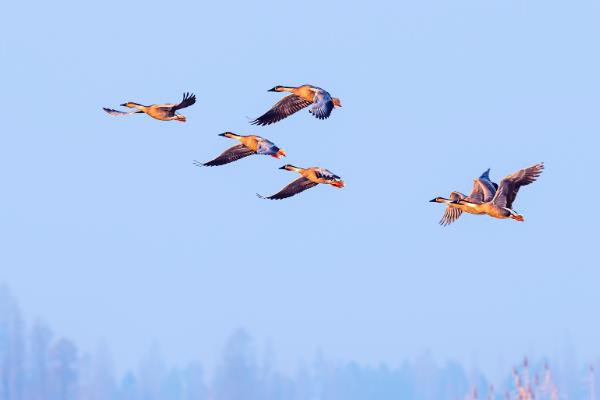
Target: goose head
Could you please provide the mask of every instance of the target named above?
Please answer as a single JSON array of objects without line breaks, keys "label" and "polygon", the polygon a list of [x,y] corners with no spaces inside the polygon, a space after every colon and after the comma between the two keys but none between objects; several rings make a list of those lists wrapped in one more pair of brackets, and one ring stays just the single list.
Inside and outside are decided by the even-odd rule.
[{"label": "goose head", "polygon": [[279,168],[279,169],[291,171],[296,171],[296,172],[300,170],[301,169],[290,164],[287,164],[283,166]]},{"label": "goose head", "polygon": [[234,139],[238,137],[238,136],[231,132],[225,132],[218,135],[226,138],[230,138]]},{"label": "goose head", "polygon": [[286,155],[285,151],[282,149],[278,149],[276,153],[272,155],[275,158],[279,159],[285,157]]},{"label": "goose head", "polygon": [[345,184],[343,180],[339,178],[333,178],[329,183],[333,186],[338,188],[342,188],[345,187]]},{"label": "goose head", "polygon": [[442,203],[449,204],[453,203],[457,203],[459,201],[454,201],[438,196],[428,202]]},{"label": "goose head", "polygon": [[332,98],[332,101],[334,105],[334,107],[342,107],[341,100],[338,98],[334,98],[336,97]]},{"label": "goose head", "polygon": [[520,222],[524,222],[524,216],[511,209],[506,208],[510,213],[510,218]]}]

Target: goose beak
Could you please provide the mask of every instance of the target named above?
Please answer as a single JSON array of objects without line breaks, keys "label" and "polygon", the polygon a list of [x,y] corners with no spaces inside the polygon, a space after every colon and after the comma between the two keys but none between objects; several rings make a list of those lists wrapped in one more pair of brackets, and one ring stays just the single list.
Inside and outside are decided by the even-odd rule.
[{"label": "goose beak", "polygon": [[279,149],[277,153],[274,156],[274,157],[279,159],[285,157],[286,155],[285,151],[283,149]]},{"label": "goose beak", "polygon": [[124,104],[120,104],[120,106],[125,107],[127,106],[127,103],[122,103]]},{"label": "goose beak", "polygon": [[226,137],[226,133],[220,133],[222,134],[218,134],[218,136]]},{"label": "goose beak", "polygon": [[286,166],[283,166],[278,169],[285,170],[286,168]]},{"label": "goose beak", "polygon": [[436,198],[433,199],[428,202],[435,202],[433,203],[437,202]]},{"label": "goose beak", "polygon": [[276,87],[274,87],[270,89],[269,88],[268,92],[276,92],[276,90],[277,92]]}]

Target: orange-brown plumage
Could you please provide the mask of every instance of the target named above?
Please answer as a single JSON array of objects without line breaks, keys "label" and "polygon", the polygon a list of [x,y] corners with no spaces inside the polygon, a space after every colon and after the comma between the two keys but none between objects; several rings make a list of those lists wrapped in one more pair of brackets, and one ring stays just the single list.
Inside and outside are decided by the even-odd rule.
[{"label": "orange-brown plumage", "polygon": [[302,168],[297,167],[287,164],[280,168],[285,170],[297,172],[302,175],[301,177],[289,184],[276,194],[266,197],[259,195],[257,196],[261,198],[274,200],[278,200],[293,196],[318,184],[328,184],[338,188],[346,186],[340,177],[325,169],[320,167]]},{"label": "orange-brown plumage", "polygon": [[535,182],[543,171],[544,167],[544,163],[539,163],[517,171],[512,174],[505,177],[501,182],[494,196],[491,200],[481,203],[476,203],[472,202],[467,199],[460,200],[458,204],[465,205],[478,212],[496,218],[503,219],[510,218],[523,223],[524,217],[513,209],[513,204],[520,188]]},{"label": "orange-brown plumage", "polygon": [[238,135],[231,132],[226,132],[219,135],[221,136],[238,140],[240,143],[226,150],[213,160],[203,163],[197,161],[193,162],[198,166],[217,166],[227,164],[245,157],[255,154],[271,156],[275,158],[280,158],[285,156],[285,152],[270,141],[257,135]]},{"label": "orange-brown plumage", "polygon": [[250,123],[260,125],[269,125],[277,122],[311,105],[309,112],[319,119],[325,119],[329,117],[333,109],[337,107],[341,107],[341,102],[339,98],[332,97],[327,91],[318,87],[310,85],[303,85],[298,87],[276,86],[269,91],[278,92],[287,92],[292,93],[279,100],[271,109]]},{"label": "orange-brown plumage", "polygon": [[196,98],[194,94],[184,93],[182,101],[177,104],[155,104],[146,106],[133,102],[127,102],[120,105],[122,106],[136,109],[136,111],[126,112],[119,111],[107,108],[103,108],[104,111],[113,116],[124,116],[139,113],[144,113],[153,118],[164,121],[173,121],[186,122],[186,116],[176,113],[177,110],[188,107],[195,104]]}]

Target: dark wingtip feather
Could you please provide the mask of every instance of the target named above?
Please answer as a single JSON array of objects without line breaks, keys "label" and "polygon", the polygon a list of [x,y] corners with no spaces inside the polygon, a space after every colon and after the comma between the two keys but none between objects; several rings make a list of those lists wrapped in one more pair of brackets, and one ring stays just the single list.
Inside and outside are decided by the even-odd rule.
[{"label": "dark wingtip feather", "polygon": [[273,196],[263,196],[258,193],[256,193],[257,197],[261,199],[270,200],[280,200],[280,199]]},{"label": "dark wingtip feather", "polygon": [[128,115],[129,113],[109,108],[103,107],[102,109],[108,114],[112,116],[117,116]]},{"label": "dark wingtip feather", "polygon": [[489,168],[483,172],[480,177],[480,178],[489,180],[490,178],[489,179],[490,168]]},{"label": "dark wingtip feather", "polygon": [[328,118],[330,116],[328,115],[323,115],[315,113],[312,114],[316,117],[316,118],[320,120],[324,120]]},{"label": "dark wingtip feather", "polygon": [[265,126],[269,125],[273,123],[274,122],[266,120],[262,120],[259,118],[256,119],[250,122],[250,124],[260,126]]},{"label": "dark wingtip feather", "polygon": [[277,195],[276,194],[271,196],[263,196],[257,193],[256,192],[257,197],[261,199],[270,200],[281,200],[286,197],[277,197]]}]

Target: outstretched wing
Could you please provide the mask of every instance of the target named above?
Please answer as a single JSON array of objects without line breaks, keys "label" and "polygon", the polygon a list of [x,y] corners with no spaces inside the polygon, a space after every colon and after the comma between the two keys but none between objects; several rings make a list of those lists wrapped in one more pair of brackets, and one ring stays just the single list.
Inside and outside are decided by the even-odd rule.
[{"label": "outstretched wing", "polygon": [[465,198],[466,196],[460,192],[454,191],[452,193],[451,191],[450,197],[449,195],[450,200],[455,201],[461,200]]},{"label": "outstretched wing", "polygon": [[266,197],[257,194],[258,197],[265,199],[278,200],[290,197],[317,185],[317,183],[310,180],[304,177],[301,177],[289,184],[276,194]]},{"label": "outstretched wing", "polygon": [[334,105],[332,101],[327,101],[329,102],[321,103],[317,103],[312,107],[310,111],[316,118],[321,119],[327,119],[330,115],[333,109],[334,109]]},{"label": "outstretched wing", "polygon": [[196,102],[196,96],[192,93],[184,93],[182,101],[178,104],[174,105],[172,108],[173,111],[191,106],[192,105]]},{"label": "outstretched wing", "polygon": [[[448,205],[439,223],[441,226],[446,226],[457,220],[462,214],[462,210],[459,208],[449,205]],[[465,198],[465,195],[459,192],[452,192],[450,195],[450,200],[455,201],[461,200]]]},{"label": "outstretched wing", "polygon": [[240,159],[256,153],[255,151],[247,147],[242,144],[239,144],[228,149],[216,158],[200,165],[205,166],[209,166],[209,167],[222,165],[227,164]]},{"label": "outstretched wing", "polygon": [[536,180],[542,172],[544,167],[543,163],[539,163],[527,168],[522,169],[506,177],[502,180],[496,193],[492,201],[495,205],[512,209],[512,206],[520,187],[530,184]]},{"label": "outstretched wing", "polygon": [[143,111],[135,111],[125,112],[112,109],[108,108],[103,108],[104,111],[109,114],[115,116],[124,116],[133,114],[138,113],[143,113]]},{"label": "outstretched wing", "polygon": [[496,192],[496,187],[493,182],[489,179],[489,168],[478,178],[474,180],[472,192],[469,196],[469,201],[479,203],[488,202],[492,200]]},{"label": "outstretched wing", "polygon": [[331,97],[328,92],[321,90],[317,90],[313,99],[314,105],[310,111],[316,118],[321,119],[325,119],[329,117],[331,113],[334,108],[334,104]]},{"label": "outstretched wing", "polygon": [[251,122],[251,124],[264,126],[265,125],[269,125],[277,122],[310,105],[312,103],[294,94],[290,94],[279,101],[268,111],[264,114]]},{"label": "outstretched wing", "polygon": [[447,226],[457,220],[462,214],[462,210],[459,208],[452,206],[448,205],[445,210],[444,214],[439,222],[439,224],[443,226]]},{"label": "outstretched wing", "polygon": [[341,177],[324,168],[316,168],[315,170],[315,174],[318,178],[327,179],[341,179]]}]

